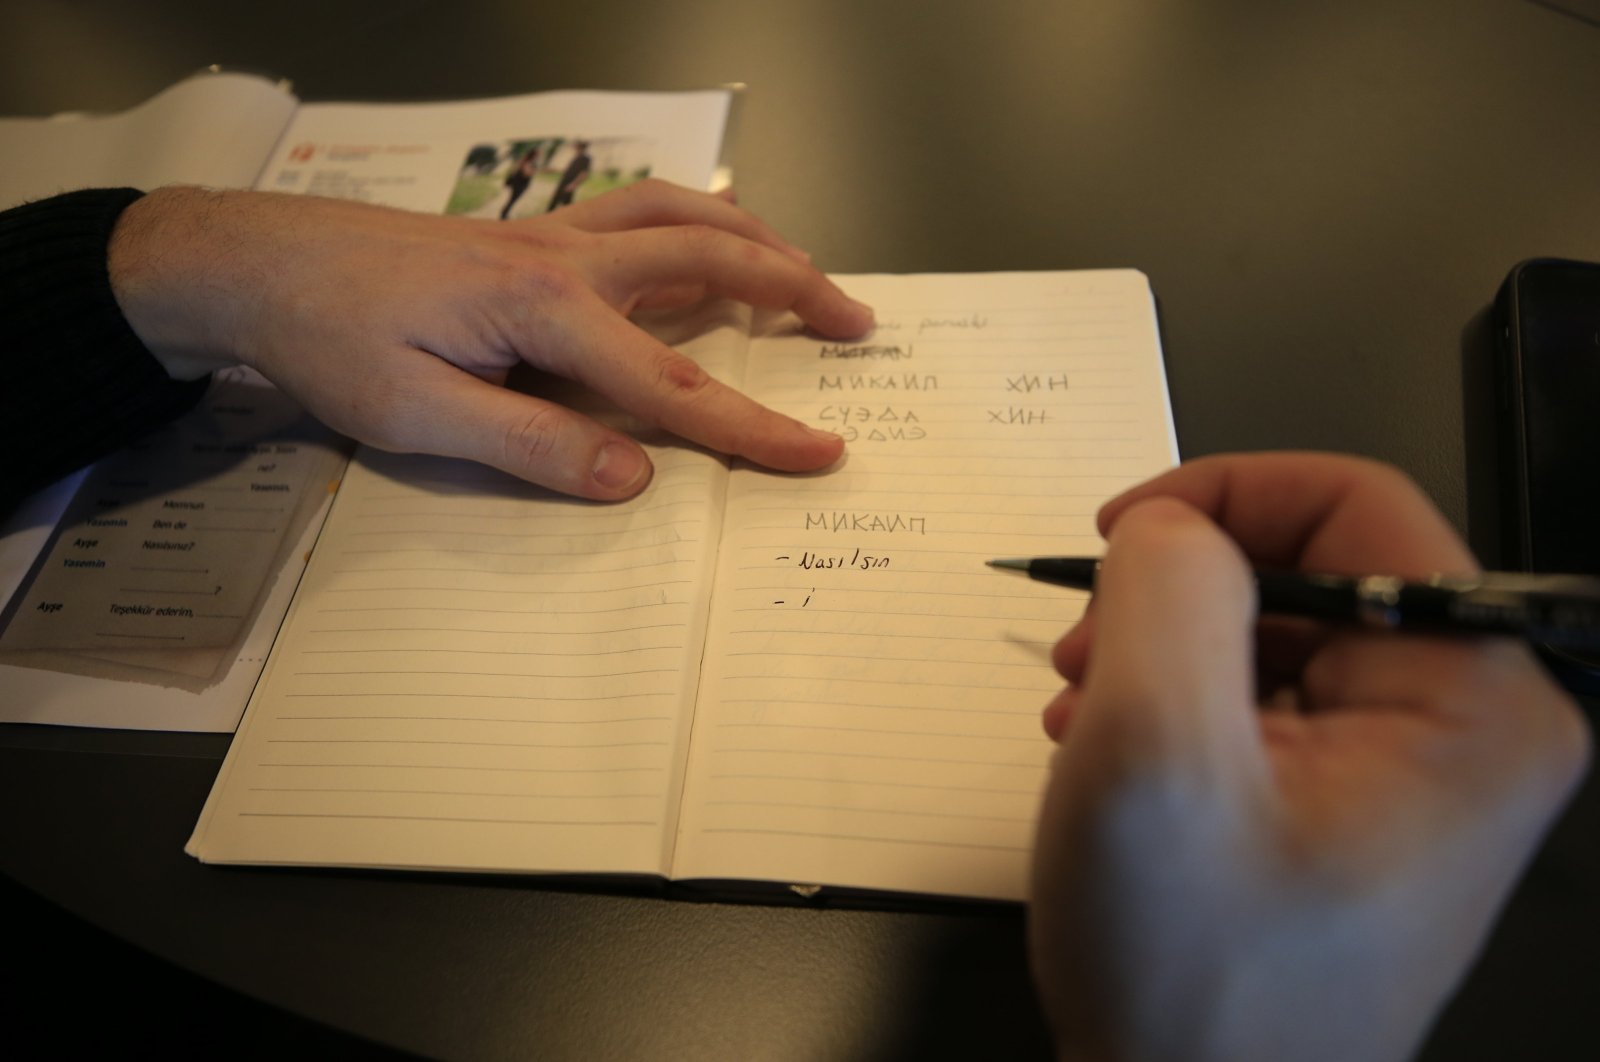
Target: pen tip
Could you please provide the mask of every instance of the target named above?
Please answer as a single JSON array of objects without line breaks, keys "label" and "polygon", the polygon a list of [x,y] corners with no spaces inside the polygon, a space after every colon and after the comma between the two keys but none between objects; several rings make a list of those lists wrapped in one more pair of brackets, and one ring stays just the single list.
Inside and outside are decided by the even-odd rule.
[{"label": "pen tip", "polygon": [[1024,559],[993,559],[985,562],[991,567],[998,569],[1028,572],[1029,562]]}]

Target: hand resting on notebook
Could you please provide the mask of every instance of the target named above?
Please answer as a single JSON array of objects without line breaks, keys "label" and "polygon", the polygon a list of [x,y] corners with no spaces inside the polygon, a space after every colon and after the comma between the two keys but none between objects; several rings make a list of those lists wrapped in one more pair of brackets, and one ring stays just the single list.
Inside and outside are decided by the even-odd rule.
[{"label": "hand resting on notebook", "polygon": [[1473,557],[1415,486],[1387,467],[1343,457],[1275,454],[1197,460],[1107,503],[1098,519],[1109,544],[1093,607],[1054,652],[1058,669],[1072,684],[1046,710],[1046,729],[1060,742],[1042,815],[1031,912],[1035,975],[1064,1057],[1169,1059],[1398,1059],[1409,1055],[1477,952],[1524,864],[1582,774],[1589,747],[1581,718],[1522,643],[1506,639],[1450,639],[1326,629],[1271,618],[1257,626],[1247,563],[1328,571],[1410,574],[1474,570]]},{"label": "hand resting on notebook", "polygon": [[114,230],[108,256],[113,292],[134,330],[174,378],[194,377],[239,362],[261,371],[330,426],[380,448],[469,458],[572,495],[605,500],[631,497],[650,480],[649,458],[634,440],[570,409],[498,386],[518,361],[582,382],[639,418],[703,445],[785,471],[809,470],[829,465],[843,451],[841,439],[774,413],[718,382],[626,320],[632,310],[691,303],[712,293],[792,311],[821,333],[843,338],[871,328],[871,310],[851,300],[769,227],[725,198],[647,181],[541,217],[502,223],[431,216],[330,199],[185,188],[159,189],[129,206]]}]

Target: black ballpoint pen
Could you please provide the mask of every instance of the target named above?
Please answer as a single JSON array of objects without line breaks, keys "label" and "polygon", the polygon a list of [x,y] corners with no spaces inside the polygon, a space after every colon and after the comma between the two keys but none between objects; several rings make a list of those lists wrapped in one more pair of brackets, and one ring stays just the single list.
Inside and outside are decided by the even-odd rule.
[{"label": "black ballpoint pen", "polygon": [[[1600,649],[1600,579],[1586,576],[1489,572],[1456,576],[1439,575],[1415,581],[1380,575],[1354,576],[1267,570],[1255,572],[1260,612],[1294,615],[1381,628],[1467,634],[1507,634],[1570,649]],[[1100,561],[1092,556],[989,560],[990,567],[1017,571],[1039,581],[1092,592]]]}]

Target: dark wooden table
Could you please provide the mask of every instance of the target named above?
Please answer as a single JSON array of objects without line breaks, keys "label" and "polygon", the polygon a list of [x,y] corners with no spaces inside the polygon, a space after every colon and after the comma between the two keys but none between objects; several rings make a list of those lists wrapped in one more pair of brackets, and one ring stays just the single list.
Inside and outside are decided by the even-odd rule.
[{"label": "dark wooden table", "polygon": [[[1158,293],[1179,442],[1185,457],[1236,449],[1324,448],[1382,457],[1411,473],[1490,561],[1498,548],[1484,311],[1507,269],[1534,254],[1600,259],[1600,6],[1590,0],[1346,0],[1342,2],[986,0],[726,0],[451,3],[435,0],[220,5],[199,0],[81,1],[8,10],[0,114],[124,109],[208,63],[288,75],[305,100],[462,98],[570,87],[670,89],[741,80],[751,85],[736,161],[742,198],[830,270],[895,272],[1138,266]],[[8,878],[9,1006],[42,1026],[56,1021],[30,971],[80,967],[89,995],[57,1001],[83,1036],[117,992],[92,974],[115,952],[125,995],[147,1011],[244,996],[278,1006],[218,1050],[237,1053],[271,1023],[306,1019],[420,1054],[455,1057],[787,1058],[1032,1057],[1048,1050],[1026,974],[1021,912],[983,907],[886,911],[741,906],[542,886],[539,882],[202,868],[180,852],[226,747],[222,738],[0,727],[0,869]],[[1429,1040],[1427,1058],[1600,1058],[1592,1007],[1600,992],[1600,795],[1591,781],[1535,862],[1481,962]],[[149,991],[174,975],[191,997]],[[330,1033],[325,1050],[362,1050]]]}]

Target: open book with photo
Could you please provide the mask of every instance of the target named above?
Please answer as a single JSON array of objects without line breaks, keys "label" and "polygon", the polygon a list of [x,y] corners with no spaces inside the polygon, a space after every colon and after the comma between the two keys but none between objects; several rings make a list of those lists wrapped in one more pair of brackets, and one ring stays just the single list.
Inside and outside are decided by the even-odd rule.
[{"label": "open book with photo", "polygon": [[691,187],[712,188],[726,181],[725,134],[736,93],[731,89],[673,92],[562,91],[471,101],[382,103],[303,103],[285,81],[249,74],[211,71],[183,80],[136,107],[114,114],[67,114],[44,118],[0,118],[0,144],[10,162],[0,176],[0,208],[76,188],[122,186],[149,189],[168,184],[304,192],[371,201],[426,212],[497,216],[509,200],[518,200],[509,217],[541,212],[651,175]]}]

